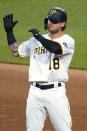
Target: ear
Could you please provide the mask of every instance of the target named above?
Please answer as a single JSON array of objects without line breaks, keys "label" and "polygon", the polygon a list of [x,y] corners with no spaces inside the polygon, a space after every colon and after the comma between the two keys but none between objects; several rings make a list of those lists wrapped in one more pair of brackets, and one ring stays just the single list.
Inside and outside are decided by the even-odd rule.
[{"label": "ear", "polygon": [[61,25],[61,27],[64,27],[66,23],[64,22],[62,22]]}]

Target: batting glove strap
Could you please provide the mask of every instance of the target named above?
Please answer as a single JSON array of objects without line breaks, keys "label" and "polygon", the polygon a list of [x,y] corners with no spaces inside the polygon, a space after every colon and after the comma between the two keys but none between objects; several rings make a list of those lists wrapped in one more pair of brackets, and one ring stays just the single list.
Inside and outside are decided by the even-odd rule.
[{"label": "batting glove strap", "polygon": [[35,38],[39,41],[41,36],[40,32],[36,29],[30,29],[29,32],[31,32]]}]

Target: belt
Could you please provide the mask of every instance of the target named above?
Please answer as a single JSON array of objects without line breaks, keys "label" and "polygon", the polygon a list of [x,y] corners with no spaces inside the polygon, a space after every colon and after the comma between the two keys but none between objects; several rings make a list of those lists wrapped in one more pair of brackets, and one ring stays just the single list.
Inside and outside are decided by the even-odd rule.
[{"label": "belt", "polygon": [[[41,89],[44,90],[54,88],[54,84],[47,84],[49,85],[45,84],[47,85],[42,85],[36,82],[35,85],[36,87]],[[62,86],[61,83],[58,83],[58,87],[61,87]]]}]

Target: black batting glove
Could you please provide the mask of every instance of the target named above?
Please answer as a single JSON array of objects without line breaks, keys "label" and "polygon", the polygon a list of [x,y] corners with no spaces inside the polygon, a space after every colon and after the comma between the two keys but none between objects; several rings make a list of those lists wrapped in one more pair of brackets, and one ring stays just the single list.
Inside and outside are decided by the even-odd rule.
[{"label": "black batting glove", "polygon": [[40,31],[34,28],[35,29],[30,29],[29,32],[31,32],[36,39],[39,40],[42,35],[41,36]]},{"label": "black batting glove", "polygon": [[13,21],[13,14],[9,14],[11,15],[5,15],[7,16],[3,17],[4,27],[6,32],[8,33],[13,31],[13,27],[18,23],[17,19],[16,21]]}]

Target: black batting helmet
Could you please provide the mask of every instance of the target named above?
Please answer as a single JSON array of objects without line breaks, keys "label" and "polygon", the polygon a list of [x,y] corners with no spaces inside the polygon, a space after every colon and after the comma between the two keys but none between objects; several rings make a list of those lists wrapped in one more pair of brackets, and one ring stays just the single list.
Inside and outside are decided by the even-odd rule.
[{"label": "black batting helmet", "polygon": [[[55,8],[50,9],[48,13],[48,16],[45,17],[44,22],[44,28],[47,29],[48,27],[48,21],[49,19],[52,23],[57,24],[55,23],[66,22],[67,20],[67,15],[64,9],[57,7],[53,7]],[[63,27],[62,26],[62,30],[64,30],[66,25]]]}]

